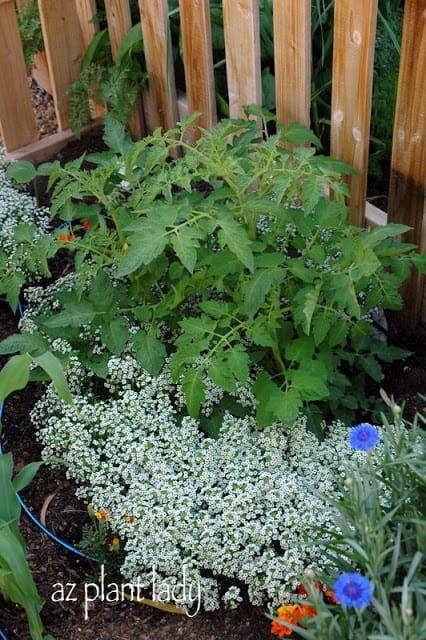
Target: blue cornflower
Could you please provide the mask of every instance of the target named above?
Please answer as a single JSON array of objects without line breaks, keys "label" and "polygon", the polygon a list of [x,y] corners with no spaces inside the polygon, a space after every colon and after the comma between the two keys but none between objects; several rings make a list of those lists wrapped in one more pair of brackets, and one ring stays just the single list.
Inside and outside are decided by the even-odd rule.
[{"label": "blue cornflower", "polygon": [[377,428],[368,423],[362,423],[353,427],[350,432],[349,437],[350,445],[357,450],[365,451],[374,447],[378,442],[380,437]]},{"label": "blue cornflower", "polygon": [[339,603],[348,607],[354,607],[360,609],[371,602],[372,594],[372,584],[368,579],[359,573],[343,573],[337,580],[333,586],[333,590],[334,596]]}]

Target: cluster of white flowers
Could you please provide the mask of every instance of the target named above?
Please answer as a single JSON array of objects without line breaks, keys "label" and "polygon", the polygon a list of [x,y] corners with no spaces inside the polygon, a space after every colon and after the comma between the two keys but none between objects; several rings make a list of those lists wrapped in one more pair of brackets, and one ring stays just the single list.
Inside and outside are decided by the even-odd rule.
[{"label": "cluster of white flowers", "polygon": [[5,271],[12,262],[17,247],[17,243],[15,239],[15,232],[17,227],[22,224],[33,224],[37,227],[34,232],[34,241],[41,236],[49,232],[49,209],[38,206],[35,199],[27,194],[17,189],[6,176],[6,168],[4,162],[4,151],[0,146],[0,245],[1,251],[6,255],[6,264],[2,265]]},{"label": "cluster of white flowers", "polygon": [[[76,358],[71,358],[74,399],[72,406],[63,404],[50,386],[34,409],[32,418],[44,447],[43,457],[60,456],[69,476],[79,482],[78,495],[97,510],[106,509],[112,534],[118,536],[125,552],[122,572],[126,580],[147,582],[154,566],[161,580],[172,585],[179,582],[185,564],[190,584],[200,584],[203,609],[214,610],[222,603],[236,607],[241,598],[240,589],[244,584],[251,603],[273,607],[289,600],[307,566],[324,566],[326,560],[320,547],[312,544],[315,539],[327,537],[335,530],[332,513],[321,494],[337,498],[350,461],[361,460],[364,454],[349,447],[347,427],[340,423],[331,424],[322,443],[308,431],[303,417],[290,426],[277,423],[261,431],[257,429],[253,414],[240,419],[225,413],[218,438],[212,439],[203,434],[199,421],[181,415],[176,408],[177,387],[166,368],[157,376],[148,375],[130,354],[110,358],[106,383],[107,397],[98,397],[93,390]],[[378,446],[372,456],[379,456],[381,450]]]}]

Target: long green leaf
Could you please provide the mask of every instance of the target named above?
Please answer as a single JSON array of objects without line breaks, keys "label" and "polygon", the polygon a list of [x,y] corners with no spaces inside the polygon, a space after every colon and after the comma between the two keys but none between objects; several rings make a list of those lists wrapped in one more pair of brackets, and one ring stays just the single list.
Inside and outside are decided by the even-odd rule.
[{"label": "long green leaf", "polygon": [[50,377],[57,392],[64,402],[71,404],[72,402],[72,397],[68,387],[64,370],[62,365],[58,358],[51,352],[48,351],[41,355],[33,357],[34,362],[42,368]]},{"label": "long green leaf", "polygon": [[27,353],[14,356],[9,360],[0,372],[0,404],[2,404],[8,395],[18,390],[25,388],[29,380],[29,371],[32,357]]}]

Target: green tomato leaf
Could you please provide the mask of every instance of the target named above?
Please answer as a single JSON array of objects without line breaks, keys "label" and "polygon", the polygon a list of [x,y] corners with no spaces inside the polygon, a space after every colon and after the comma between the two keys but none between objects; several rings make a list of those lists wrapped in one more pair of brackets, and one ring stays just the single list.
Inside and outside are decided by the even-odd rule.
[{"label": "green tomato leaf", "polygon": [[294,316],[295,322],[301,326],[306,335],[310,335],[311,324],[313,315],[317,305],[321,288],[321,282],[312,287],[305,287],[298,291],[294,299],[295,303],[294,308]]},{"label": "green tomato leaf", "polygon": [[272,287],[276,286],[282,282],[286,274],[286,269],[277,267],[275,268],[257,270],[254,274],[241,288],[243,295],[243,310],[249,317],[253,317],[264,303],[267,295]]},{"label": "green tomato leaf", "polygon": [[224,359],[218,357],[214,357],[210,359],[207,371],[208,374],[213,383],[223,390],[231,393],[236,391],[236,386],[234,378],[231,371],[227,367]]},{"label": "green tomato leaf", "polygon": [[56,315],[45,318],[42,323],[47,328],[52,329],[66,327],[74,327],[79,328],[83,325],[90,324],[97,314],[92,305],[87,301],[80,301],[82,302],[70,303],[65,310]]},{"label": "green tomato leaf", "polygon": [[184,374],[182,378],[182,387],[185,397],[188,412],[191,417],[196,418],[199,416],[200,408],[205,399],[205,385],[203,381],[203,369],[190,367]]},{"label": "green tomato leaf", "polygon": [[224,213],[218,215],[217,220],[220,230],[218,235],[219,241],[223,247],[226,245],[229,249],[239,260],[239,261],[251,271],[254,272],[254,259],[251,247],[251,243],[243,226],[228,215]]},{"label": "green tomato leaf", "polygon": [[141,330],[133,336],[132,341],[138,360],[146,371],[152,375],[158,375],[158,374],[163,366],[166,355],[166,349],[162,342],[155,337]]},{"label": "green tomato leaf", "polygon": [[197,250],[199,243],[190,227],[178,227],[171,236],[171,244],[178,258],[189,272],[193,273],[197,260]]}]

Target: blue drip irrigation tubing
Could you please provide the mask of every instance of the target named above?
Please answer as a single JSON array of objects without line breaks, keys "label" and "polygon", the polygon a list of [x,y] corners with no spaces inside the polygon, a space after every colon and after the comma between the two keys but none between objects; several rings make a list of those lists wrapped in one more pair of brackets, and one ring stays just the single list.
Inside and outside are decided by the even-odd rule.
[{"label": "blue drip irrigation tubing", "polygon": [[[77,548],[56,536],[53,532],[48,529],[41,522],[29,509],[17,491],[16,496],[20,504],[22,509],[29,519],[40,529],[54,541],[67,550],[87,560],[94,562],[100,562],[100,560],[86,554]],[[21,319],[23,316],[23,307],[19,299],[18,301],[18,308]],[[0,628],[0,640],[8,640],[4,633]],[[3,404],[0,404],[0,421],[3,414]],[[3,451],[1,439],[0,440],[0,455],[3,455]],[[0,300],[4,300],[1,297]]]}]

